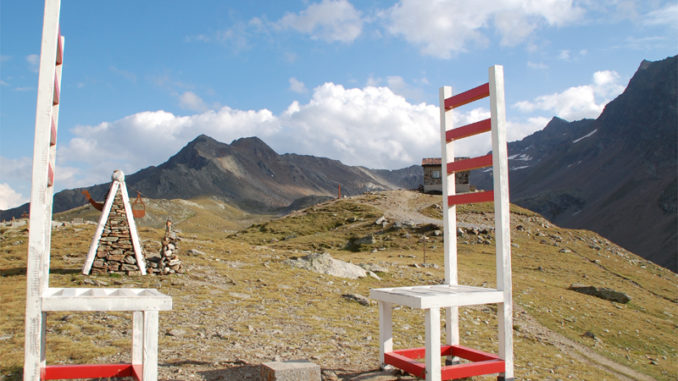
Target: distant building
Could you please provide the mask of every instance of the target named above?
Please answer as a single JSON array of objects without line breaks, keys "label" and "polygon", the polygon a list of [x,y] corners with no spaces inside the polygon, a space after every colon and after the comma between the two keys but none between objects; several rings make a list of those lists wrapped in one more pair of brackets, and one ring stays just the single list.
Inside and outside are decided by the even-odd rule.
[{"label": "distant building", "polygon": [[[424,193],[442,194],[442,175],[441,158],[424,158],[422,161],[422,166],[424,173],[424,180],[423,189]],[[470,191],[469,176],[469,171],[465,171],[456,173],[455,178],[455,187],[456,193],[464,193]],[[457,161],[464,158],[456,158]]]}]

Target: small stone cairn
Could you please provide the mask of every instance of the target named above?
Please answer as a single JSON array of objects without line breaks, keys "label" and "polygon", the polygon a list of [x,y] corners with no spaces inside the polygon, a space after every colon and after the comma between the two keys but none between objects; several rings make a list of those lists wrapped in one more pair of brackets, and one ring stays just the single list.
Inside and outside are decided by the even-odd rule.
[{"label": "small stone cairn", "polygon": [[121,193],[118,191],[115,197],[110,213],[99,242],[95,259],[92,265],[91,273],[115,273],[131,275],[140,275],[141,273],[136,259],[132,242],[130,230]]},{"label": "small stone cairn", "polygon": [[184,272],[183,265],[177,254],[179,250],[178,245],[179,239],[176,234],[172,229],[172,222],[168,219],[166,223],[166,229],[164,237],[162,241],[162,247],[160,251],[160,255],[147,258],[148,265],[148,272],[153,274],[164,275]]}]

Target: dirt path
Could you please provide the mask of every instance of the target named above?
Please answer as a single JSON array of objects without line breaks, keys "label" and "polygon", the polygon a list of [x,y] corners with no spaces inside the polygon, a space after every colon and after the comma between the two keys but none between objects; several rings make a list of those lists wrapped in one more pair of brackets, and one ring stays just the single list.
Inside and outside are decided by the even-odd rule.
[{"label": "dirt path", "polygon": [[384,216],[390,221],[397,221],[402,222],[409,221],[418,224],[442,224],[442,220],[425,216],[418,211],[432,204],[440,201],[439,196],[424,196],[416,192],[404,190],[390,191],[387,197],[381,197],[375,200],[370,200],[368,204],[384,210]]}]

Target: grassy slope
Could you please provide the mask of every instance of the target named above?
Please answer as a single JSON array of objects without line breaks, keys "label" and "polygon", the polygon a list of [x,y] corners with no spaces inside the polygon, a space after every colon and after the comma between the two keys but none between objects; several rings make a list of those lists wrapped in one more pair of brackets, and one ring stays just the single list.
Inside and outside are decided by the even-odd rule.
[{"label": "grassy slope", "polygon": [[[389,193],[368,195],[325,203],[280,219],[259,223],[234,234],[234,220],[247,221],[251,217],[229,209],[230,217],[208,199],[157,206],[163,222],[169,210],[182,233],[181,258],[190,272],[169,277],[119,277],[78,275],[95,226],[91,224],[64,224],[53,231],[50,286],[64,286],[153,287],[174,297],[174,310],[161,314],[160,369],[162,378],[188,378],[189,373],[207,379],[238,361],[258,363],[278,357],[284,359],[310,358],[325,368],[365,370],[378,366],[378,324],[376,303],[367,308],[340,298],[343,293],[369,294],[369,288],[405,285],[438,283],[442,281],[442,239],[427,227],[383,228],[372,223],[383,213],[373,202]],[[598,354],[660,380],[672,380],[678,375],[677,277],[587,231],[560,229],[525,209],[515,208],[512,220],[513,263],[516,375],[518,379],[615,379],[614,375],[586,360],[588,356],[563,349],[556,336],[564,336],[591,353]],[[131,325],[128,314],[76,313],[49,313],[47,363],[79,363],[129,360]],[[0,227],[0,307],[5,313],[0,316],[0,374],[16,379],[23,362],[26,228]],[[346,280],[290,268],[282,260],[314,251],[325,251],[344,261],[379,264],[389,270],[377,279]],[[479,243],[493,238],[468,234],[460,237],[459,266],[460,282],[473,285],[495,284],[493,245]],[[474,306],[460,309],[462,344],[494,352],[497,344],[494,306]],[[395,348],[423,346],[423,313],[400,308],[394,312]],[[622,290],[633,299],[623,305],[566,290],[572,282]],[[476,224],[490,224],[492,211],[485,205],[460,210],[460,219]],[[162,230],[141,223],[140,234],[149,250],[157,250]],[[348,238],[374,234],[374,242],[356,253],[344,249]],[[427,262],[438,264],[438,268],[410,266],[423,261],[422,234],[427,235]],[[549,329],[545,333],[531,328],[533,319]],[[430,216],[439,215],[439,210],[431,205],[423,211]],[[423,203],[434,204],[440,197],[423,196]],[[201,250],[205,255],[186,256],[190,248]],[[596,339],[582,335],[590,330]],[[155,206],[148,206],[149,218]]]}]

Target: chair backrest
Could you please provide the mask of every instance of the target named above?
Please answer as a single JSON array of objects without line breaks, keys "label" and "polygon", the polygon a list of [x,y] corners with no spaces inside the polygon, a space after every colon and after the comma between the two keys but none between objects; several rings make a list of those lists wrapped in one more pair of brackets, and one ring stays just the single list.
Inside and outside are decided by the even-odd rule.
[{"label": "chair backrest", "polygon": [[[27,261],[26,319],[25,348],[41,348],[45,327],[44,316],[41,304],[41,298],[49,286],[49,272],[55,165],[61,78],[63,64],[64,38],[60,33],[59,21],[60,1],[51,0],[45,2],[37,96],[31,195],[29,221],[29,239]],[[24,379],[39,379],[40,374],[39,365],[45,355],[33,350],[26,349],[25,354]]]},{"label": "chair backrest", "polygon": [[[453,96],[451,87],[441,87],[439,95],[440,100],[441,152],[443,171],[447,174],[443,176],[443,212],[444,224],[445,280],[446,284],[454,285],[458,284],[457,268],[457,238],[456,205],[483,202],[494,202],[497,276],[497,290],[510,290],[510,256],[510,223],[507,146],[506,133],[503,67],[496,65],[489,68],[489,82]],[[455,173],[492,166],[493,182],[493,190],[457,194],[455,188]],[[456,161],[454,157],[454,145],[459,140],[486,132],[491,132],[492,153],[477,157]],[[486,97],[490,98],[490,118],[452,129],[452,110]]]}]

